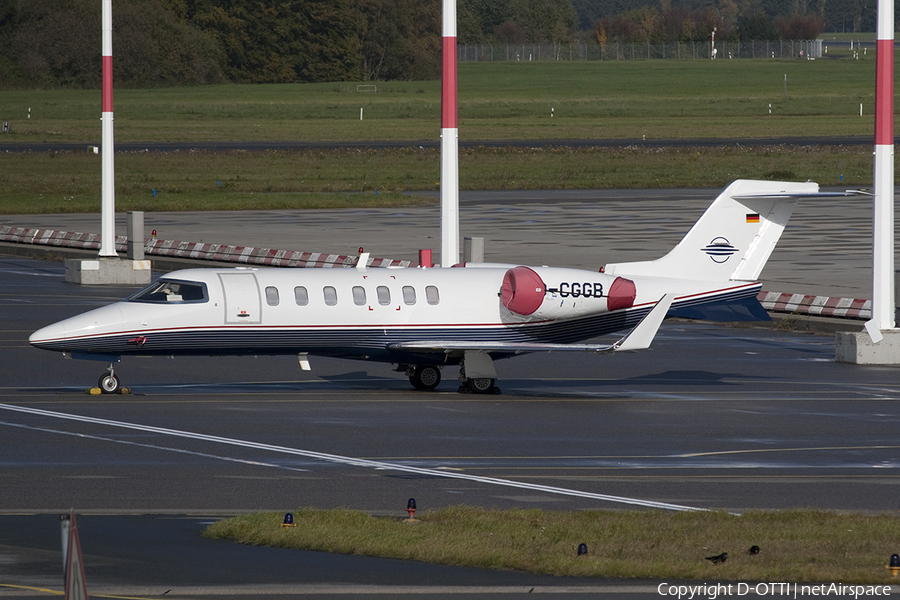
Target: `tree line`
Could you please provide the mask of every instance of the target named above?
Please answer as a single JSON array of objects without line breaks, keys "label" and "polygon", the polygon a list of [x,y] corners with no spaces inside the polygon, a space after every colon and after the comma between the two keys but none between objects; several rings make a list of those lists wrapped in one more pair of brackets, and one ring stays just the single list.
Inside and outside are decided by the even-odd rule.
[{"label": "tree line", "polygon": [[715,27],[717,39],[729,41],[792,39],[814,39],[824,31],[843,32],[875,31],[877,0],[459,0],[459,41],[466,44],[572,43],[643,42],[661,43],[709,40]]},{"label": "tree line", "polygon": [[[118,87],[149,87],[227,82],[258,83],[435,79],[440,75],[441,0],[113,0],[114,79]],[[570,43],[577,40],[584,43],[697,41],[708,39],[714,27],[721,40],[813,39],[823,31],[874,31],[876,0],[458,0],[457,37],[461,44]],[[100,86],[101,1],[95,0],[0,0],[0,87],[58,87],[95,88]]]},{"label": "tree line", "polygon": [[[113,51],[114,79],[116,87],[148,87],[232,82],[239,83],[273,83],[436,78],[440,71],[441,0],[113,0]],[[101,1],[95,0],[0,0],[0,88],[23,87],[99,88],[101,77]]]}]

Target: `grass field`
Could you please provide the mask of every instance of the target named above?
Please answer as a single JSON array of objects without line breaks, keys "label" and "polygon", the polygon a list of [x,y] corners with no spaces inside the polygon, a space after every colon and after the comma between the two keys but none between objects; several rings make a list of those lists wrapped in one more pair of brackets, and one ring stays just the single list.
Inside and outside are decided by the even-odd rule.
[{"label": "grass field", "polygon": [[[116,204],[119,211],[227,210],[383,206],[430,202],[427,198],[397,192],[439,189],[439,152],[434,149],[406,149],[398,150],[344,150],[264,152],[216,152],[122,153],[116,158]],[[565,147],[526,149],[470,149],[460,155],[460,185],[462,189],[582,189],[660,187],[719,187],[736,178],[813,180],[825,185],[865,186],[872,180],[871,147],[796,147],[782,146],[757,147],[685,148],[672,147],[663,149],[615,148],[574,149]],[[93,212],[99,204],[100,157],[92,153],[0,154],[0,212],[7,214]]]},{"label": "grass field", "polygon": [[[868,135],[873,131],[874,57],[864,60],[795,60],[641,61],[482,63],[466,62],[459,64],[459,113],[460,137],[467,140],[639,138],[723,137],[744,138],[779,135]],[[123,142],[213,140],[281,140],[330,141],[438,139],[440,128],[440,85],[439,81],[377,83],[377,93],[357,92],[356,82],[300,85],[231,85],[141,90],[115,90],[116,140]],[[0,91],[0,120],[11,121],[11,132],[0,141],[99,141],[99,91],[92,90]],[[862,102],[864,117],[858,117]]]},{"label": "grass field", "polygon": [[[873,135],[874,57],[864,60],[770,60],[460,63],[459,129],[462,140],[513,140],[726,138],[747,140],[747,144],[707,148],[603,148],[465,149],[460,156],[461,189],[531,189],[648,187],[721,187],[736,178],[811,179],[825,185],[868,186],[872,177],[871,147],[753,146],[751,140],[760,137]],[[377,92],[357,92],[357,83],[294,85],[220,86],[116,91],[115,131],[118,142],[254,140],[338,141],[403,140],[438,140],[440,129],[440,85],[438,81],[377,83]],[[439,154],[433,150],[412,148],[403,150],[344,151],[118,153],[115,167],[118,210],[187,210],[341,206],[404,203],[410,199],[392,192],[436,189],[439,181]],[[38,91],[0,91],[0,120],[11,121],[11,132],[0,136],[0,213],[95,211],[99,204],[99,157],[83,152],[24,154],[2,152],[3,142],[75,142],[97,145],[100,135],[98,90],[46,90]]]},{"label": "grass field", "polygon": [[[410,523],[398,518],[375,517],[358,511],[301,509],[293,513],[297,528],[280,528],[284,514],[262,513],[229,518],[209,526],[204,536],[249,544],[395,558],[494,569],[509,569],[564,576],[575,576],[722,581],[784,581],[797,582],[890,583],[896,581],[884,566],[897,548],[900,521],[894,516],[843,515],[809,510],[768,512],[756,511],[739,516],[720,512],[680,513],[661,511],[588,511],[562,512],[535,510],[500,511],[461,506],[417,513],[418,522]],[[705,558],[727,552],[727,560],[716,565]],[[577,557],[577,548],[583,542],[589,554]],[[749,554],[751,546],[759,546],[759,554]]]}]

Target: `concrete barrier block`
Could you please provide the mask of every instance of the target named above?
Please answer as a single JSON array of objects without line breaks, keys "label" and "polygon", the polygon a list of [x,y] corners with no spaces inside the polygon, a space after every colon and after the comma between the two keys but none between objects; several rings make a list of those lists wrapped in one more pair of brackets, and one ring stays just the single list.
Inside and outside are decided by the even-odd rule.
[{"label": "concrete barrier block", "polygon": [[900,330],[882,331],[883,339],[875,345],[867,332],[837,332],[835,339],[835,360],[842,363],[876,365],[900,365]]},{"label": "concrete barrier block", "polygon": [[64,262],[66,267],[65,276],[66,282],[84,285],[145,285],[151,282],[151,265],[149,260],[132,260],[112,258],[97,258],[95,259],[68,259]]}]

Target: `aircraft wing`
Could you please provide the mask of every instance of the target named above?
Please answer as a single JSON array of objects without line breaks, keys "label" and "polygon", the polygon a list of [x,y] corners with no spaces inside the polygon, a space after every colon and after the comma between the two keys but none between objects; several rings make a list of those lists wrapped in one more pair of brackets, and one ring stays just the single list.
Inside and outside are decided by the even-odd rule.
[{"label": "aircraft wing", "polygon": [[411,350],[456,351],[473,350],[520,353],[555,351],[575,351],[603,353],[607,352],[640,350],[648,348],[653,340],[675,297],[675,293],[668,293],[661,298],[650,312],[625,336],[611,345],[581,344],[516,343],[445,340],[402,342],[391,344],[389,348],[394,349]]}]

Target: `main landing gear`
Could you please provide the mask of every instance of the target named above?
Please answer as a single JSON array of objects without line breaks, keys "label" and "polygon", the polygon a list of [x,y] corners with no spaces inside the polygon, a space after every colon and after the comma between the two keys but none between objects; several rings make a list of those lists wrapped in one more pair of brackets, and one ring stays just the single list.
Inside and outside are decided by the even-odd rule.
[{"label": "main landing gear", "polygon": [[[409,381],[415,389],[422,391],[431,391],[437,388],[441,380],[441,367],[434,365],[404,365]],[[466,378],[465,369],[461,367],[459,380],[461,384],[458,390],[461,393],[490,394],[500,394],[500,389],[495,384],[495,378]]]},{"label": "main landing gear", "polygon": [[435,365],[407,365],[407,375],[414,388],[418,390],[429,391],[433,390],[437,387],[441,380],[441,375],[440,368]]},{"label": "main landing gear", "polygon": [[501,394],[500,388],[496,387],[494,378],[467,378],[464,365],[460,370],[459,380],[461,384],[458,389],[458,393],[493,394]]},{"label": "main landing gear", "polygon": [[466,379],[459,388],[459,392],[464,393],[489,394],[497,394],[501,393],[499,388],[495,386],[495,379],[489,378],[475,378],[471,379]]}]

